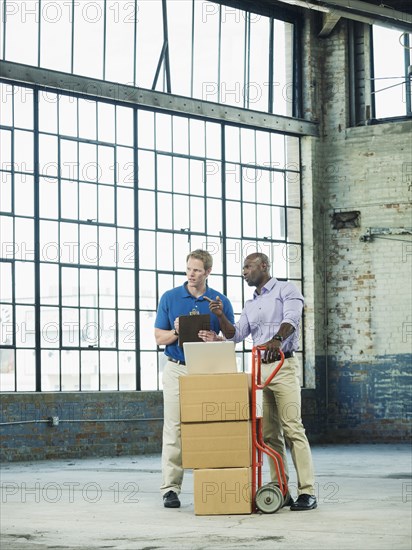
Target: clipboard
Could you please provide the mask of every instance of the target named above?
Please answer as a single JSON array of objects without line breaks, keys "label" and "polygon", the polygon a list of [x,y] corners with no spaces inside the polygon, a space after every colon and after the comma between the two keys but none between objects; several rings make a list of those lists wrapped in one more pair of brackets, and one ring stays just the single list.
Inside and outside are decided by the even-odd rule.
[{"label": "clipboard", "polygon": [[178,343],[180,347],[183,347],[183,343],[188,342],[204,342],[198,336],[199,330],[210,330],[210,314],[201,314],[197,315],[187,315],[179,316],[179,338]]}]

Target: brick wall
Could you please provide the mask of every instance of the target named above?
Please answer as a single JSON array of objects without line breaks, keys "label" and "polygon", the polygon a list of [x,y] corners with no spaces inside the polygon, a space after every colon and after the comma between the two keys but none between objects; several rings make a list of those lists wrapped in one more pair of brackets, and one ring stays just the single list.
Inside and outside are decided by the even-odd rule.
[{"label": "brick wall", "polygon": [[[1,423],[15,423],[0,426],[1,461],[35,460],[58,458],[72,458],[90,456],[112,456],[154,453],[160,452],[162,427],[163,405],[161,392],[112,392],[80,393],[6,393],[1,395]],[[46,422],[49,417],[58,417],[60,424],[52,427]]]},{"label": "brick wall", "polygon": [[[311,151],[311,157],[305,154],[304,195],[313,208],[304,212],[304,226],[310,229],[305,250],[306,297],[314,301],[306,306],[314,322],[305,331],[313,330],[313,348],[307,361],[316,364],[316,388],[319,408],[325,410],[325,428],[329,441],[356,440],[384,441],[403,440],[410,436],[411,398],[412,304],[411,290],[412,250],[409,237],[394,235],[363,242],[359,239],[371,228],[412,227],[411,194],[412,160],[412,121],[395,122],[370,126],[349,127],[347,44],[346,24],[342,20],[328,38],[320,39],[316,37],[315,25],[311,26],[312,56],[306,61],[315,67],[312,71],[316,80],[321,68],[322,78],[316,88],[321,90],[320,107],[321,137],[302,150]],[[360,227],[333,229],[332,218],[335,213],[360,211]]]}]

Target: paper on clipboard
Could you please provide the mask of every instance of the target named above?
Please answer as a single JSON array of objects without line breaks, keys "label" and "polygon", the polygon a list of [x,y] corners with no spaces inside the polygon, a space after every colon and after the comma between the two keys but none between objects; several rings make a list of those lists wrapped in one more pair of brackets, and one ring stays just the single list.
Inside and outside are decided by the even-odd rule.
[{"label": "paper on clipboard", "polygon": [[198,332],[201,330],[210,330],[210,314],[201,314],[199,315],[189,315],[179,316],[179,346],[183,347],[183,342],[203,342],[198,336]]}]

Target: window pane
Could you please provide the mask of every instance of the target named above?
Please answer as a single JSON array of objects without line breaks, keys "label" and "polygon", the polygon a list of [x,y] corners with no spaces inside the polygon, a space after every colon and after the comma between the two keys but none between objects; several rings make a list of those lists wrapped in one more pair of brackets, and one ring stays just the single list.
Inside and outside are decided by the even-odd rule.
[{"label": "window pane", "polygon": [[64,6],[55,1],[42,1],[41,20],[40,66],[65,72],[71,72],[71,57],[72,21],[72,3],[65,3]]},{"label": "window pane", "polygon": [[[59,335],[60,333],[59,312],[58,308],[42,307],[41,309],[40,318],[41,330],[40,328],[41,343],[41,347],[46,348],[55,348],[59,347],[60,340]],[[43,367],[42,370],[43,373]]]},{"label": "window pane", "polygon": [[107,308],[115,308],[116,303],[115,299],[116,281],[116,276],[114,271],[104,270],[99,270],[99,303],[100,307]]},{"label": "window pane", "polygon": [[98,102],[98,138],[100,141],[115,142],[115,106],[107,104],[102,102]]},{"label": "window pane", "polygon": [[158,227],[166,229],[172,229],[172,195],[164,193],[158,193],[157,198],[157,213]]},{"label": "window pane", "polygon": [[182,195],[173,195],[173,228],[176,230],[186,230],[191,226],[189,221],[190,217],[189,206],[189,197]]},{"label": "window pane", "polygon": [[249,82],[246,91],[246,105],[251,109],[261,111],[268,111],[268,99],[269,91],[267,83],[269,82],[268,68],[269,66],[269,36],[270,28],[269,19],[265,17],[252,16],[250,14],[250,39],[249,62]]},{"label": "window pane", "polygon": [[78,195],[78,191],[79,183],[72,181],[68,181],[62,180],[60,189],[61,209],[61,217],[63,218],[77,220],[79,216],[78,209],[78,204],[79,200]]},{"label": "window pane", "polygon": [[221,84],[220,95],[220,102],[240,107],[244,106],[244,71],[245,61],[244,57],[245,45],[245,12],[240,10],[222,8],[221,30],[220,69],[220,80]]},{"label": "window pane", "polygon": [[15,391],[15,367],[14,350],[8,349],[0,349],[0,391]]},{"label": "window pane", "polygon": [[116,108],[116,135],[117,143],[125,145],[133,146],[133,110],[130,108],[118,106]]},{"label": "window pane", "polygon": [[147,390],[157,388],[158,384],[157,365],[157,356],[156,352],[142,352],[141,355],[141,386],[142,390]]},{"label": "window pane", "polygon": [[21,172],[33,172],[34,168],[33,145],[33,132],[15,130],[14,135],[14,164],[16,171]]},{"label": "window pane", "polygon": [[[119,362],[119,390],[136,390],[136,356],[134,352],[118,352]],[[153,387],[149,388],[153,390]]]},{"label": "window pane", "polygon": [[373,28],[373,50],[375,98],[375,104],[376,118],[381,118],[393,116],[400,116],[406,114],[405,101],[405,87],[403,83],[405,80],[405,69],[404,48],[399,38],[400,30],[394,30],[374,25]]},{"label": "window pane", "polygon": [[58,226],[57,222],[41,221],[40,224],[40,260],[50,262],[57,262],[60,257],[59,241],[58,230]]},{"label": "window pane", "polygon": [[74,3],[74,35],[73,44],[74,48],[73,73],[95,78],[102,79],[103,75],[103,45],[104,23],[104,0],[96,0],[92,2],[82,3]]},{"label": "window pane", "polygon": [[147,231],[139,231],[139,264],[141,269],[156,269],[156,233]]},{"label": "window pane", "polygon": [[17,391],[35,391],[35,354],[34,350],[16,350],[16,361],[17,383],[16,387]]},{"label": "window pane", "polygon": [[62,308],[62,343],[63,347],[79,347],[79,310],[77,309]]},{"label": "window pane", "polygon": [[33,90],[29,88],[14,86],[14,92],[13,96],[14,102],[14,126],[20,128],[33,129],[33,123],[34,119],[33,114]]},{"label": "window pane", "polygon": [[118,225],[123,226],[130,227],[134,227],[134,190],[117,187],[117,221]]},{"label": "window pane", "polygon": [[81,390],[85,391],[89,390],[90,391],[99,390],[99,370],[98,366],[99,362],[98,351],[82,351],[80,355],[81,355],[81,370],[82,374],[81,381]]},{"label": "window pane", "polygon": [[136,332],[135,315],[134,311],[129,311],[119,310],[118,315],[119,345],[119,349],[134,349],[136,342]]},{"label": "window pane", "polygon": [[115,348],[117,344],[116,337],[116,314],[114,310],[109,310],[101,309],[99,312],[99,346],[105,348]]},{"label": "window pane", "polygon": [[118,390],[117,375],[117,352],[102,351],[100,354],[100,374],[101,378],[100,382],[101,386],[101,390]]},{"label": "window pane", "polygon": [[57,122],[58,96],[52,92],[40,91],[39,94],[39,128],[41,131],[57,133]]},{"label": "window pane", "polygon": [[14,181],[14,198],[15,214],[25,216],[33,216],[34,212],[34,177],[24,174],[15,174]]},{"label": "window pane", "polygon": [[[96,102],[88,100],[78,99],[78,110],[79,136],[80,138],[96,140],[97,113]],[[82,143],[80,146],[80,155],[82,151]],[[88,179],[86,178],[81,176],[82,179]]]},{"label": "window pane", "polygon": [[135,309],[135,281],[134,270],[118,270],[118,307],[128,309]]},{"label": "window pane", "polygon": [[217,102],[219,97],[218,88],[218,74],[219,20],[219,6],[211,4],[205,9],[207,3],[201,2],[194,2],[194,47],[193,78],[193,96],[208,101]]},{"label": "window pane", "polygon": [[190,86],[191,80],[191,56],[192,26],[192,2],[167,2],[168,30],[170,65],[172,85],[172,93],[179,95],[190,96],[191,92]]},{"label": "window pane", "polygon": [[132,149],[121,147],[117,147],[116,151],[117,159],[116,167],[117,169],[117,184],[124,186],[133,187],[134,181],[134,172],[133,151]]},{"label": "window pane", "polygon": [[79,371],[80,373],[79,355],[80,355],[78,351],[63,350],[61,354],[61,382],[63,391],[77,391],[80,389],[79,382]]},{"label": "window pane", "polygon": [[0,304],[0,329],[0,345],[13,345],[14,319],[13,313],[13,309],[11,305]]},{"label": "window pane", "polygon": [[138,115],[138,143],[139,147],[143,148],[154,149],[154,120],[155,116],[152,112],[141,110],[139,110]]},{"label": "window pane", "polygon": [[138,6],[139,8],[137,19],[137,61],[136,65],[137,79],[137,86],[150,89],[151,90],[163,42],[163,21],[161,0],[152,0],[149,2],[139,2]]},{"label": "window pane", "polygon": [[41,385],[42,391],[60,391],[60,377],[59,373],[60,369],[59,356],[59,352],[50,350],[43,350],[41,354]]},{"label": "window pane", "polygon": [[12,195],[11,178],[11,174],[6,173],[4,172],[0,172],[0,211],[11,213],[12,211]]},{"label": "window pane", "polygon": [[78,131],[77,126],[77,99],[73,97],[63,95],[59,95],[59,131],[61,135],[76,136]]},{"label": "window pane", "polygon": [[[114,188],[109,186],[103,185],[98,185],[98,221],[101,223],[108,223],[112,224],[115,222],[114,201]],[[132,205],[133,208],[133,202]]]},{"label": "window pane", "polygon": [[16,347],[33,348],[35,345],[35,316],[34,307],[27,305],[23,305],[15,307],[16,315]]},{"label": "window pane", "polygon": [[[39,2],[36,0],[27,0],[24,2],[13,2],[7,12],[7,26],[5,50],[6,59],[10,61],[37,66],[38,46],[38,31],[39,9]],[[30,47],[26,46],[30,43]]]},{"label": "window pane", "polygon": [[97,270],[91,269],[80,269],[80,307],[98,307],[97,277],[98,275]]},{"label": "window pane", "polygon": [[273,97],[273,111],[277,114],[288,116],[292,116],[293,98],[293,74],[292,70],[293,64],[293,25],[282,21],[274,20],[274,41],[273,46],[274,54],[273,58],[274,62],[273,72],[274,74]]},{"label": "window pane", "polygon": [[47,135],[40,134],[39,139],[39,169],[40,173],[46,176],[51,177],[56,177],[58,174],[58,142],[56,137]]},{"label": "window pane", "polygon": [[139,284],[139,291],[140,309],[149,309],[154,310],[157,308],[156,297],[156,276],[155,272],[147,271],[140,271]]},{"label": "window pane", "polygon": [[114,82],[133,84],[134,60],[134,36],[136,15],[134,2],[120,2],[117,0],[109,0],[106,4],[106,54],[105,79]]},{"label": "window pane", "polygon": [[0,99],[2,107],[0,111],[0,123],[6,126],[12,126],[13,112],[13,103],[12,98],[14,87],[9,84],[0,83]]},{"label": "window pane", "polygon": [[79,270],[76,268],[71,268],[63,267],[61,271],[62,287],[62,305],[67,306],[79,306]]},{"label": "window pane", "polygon": [[40,300],[42,304],[53,304],[57,305],[59,302],[59,270],[57,265],[51,264],[46,264],[42,263],[40,266]]},{"label": "window pane", "polygon": [[16,259],[19,259],[29,261],[34,261],[34,223],[32,219],[15,218],[15,229]]},{"label": "window pane", "polygon": [[166,115],[158,113],[157,112],[155,117],[156,123],[156,148],[161,151],[165,151],[170,152],[172,149],[172,126],[171,124],[172,118],[170,115]]}]

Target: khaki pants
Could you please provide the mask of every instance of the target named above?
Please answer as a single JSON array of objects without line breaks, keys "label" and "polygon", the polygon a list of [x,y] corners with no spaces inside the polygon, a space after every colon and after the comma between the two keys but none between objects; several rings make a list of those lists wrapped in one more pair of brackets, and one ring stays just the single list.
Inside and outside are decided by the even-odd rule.
[{"label": "khaki pants", "polygon": [[180,493],[183,479],[181,444],[180,411],[180,400],[179,377],[187,374],[186,366],[178,364],[168,361],[165,366],[162,379],[163,387],[164,413],[163,438],[162,449],[162,484],[160,488],[162,495],[171,490],[178,494]]},{"label": "khaki pants", "polygon": [[[314,475],[311,451],[301,419],[301,391],[299,377],[299,362],[295,356],[285,360],[283,365],[272,381],[263,391],[263,436],[265,443],[271,447],[281,455],[283,461],[287,479],[289,479],[285,443],[285,439],[290,449],[293,462],[296,470],[298,483],[298,495],[305,493],[314,495]],[[275,367],[275,363],[262,364],[262,381],[266,380]],[[271,480],[277,482],[277,476],[273,460],[269,459]]]}]

